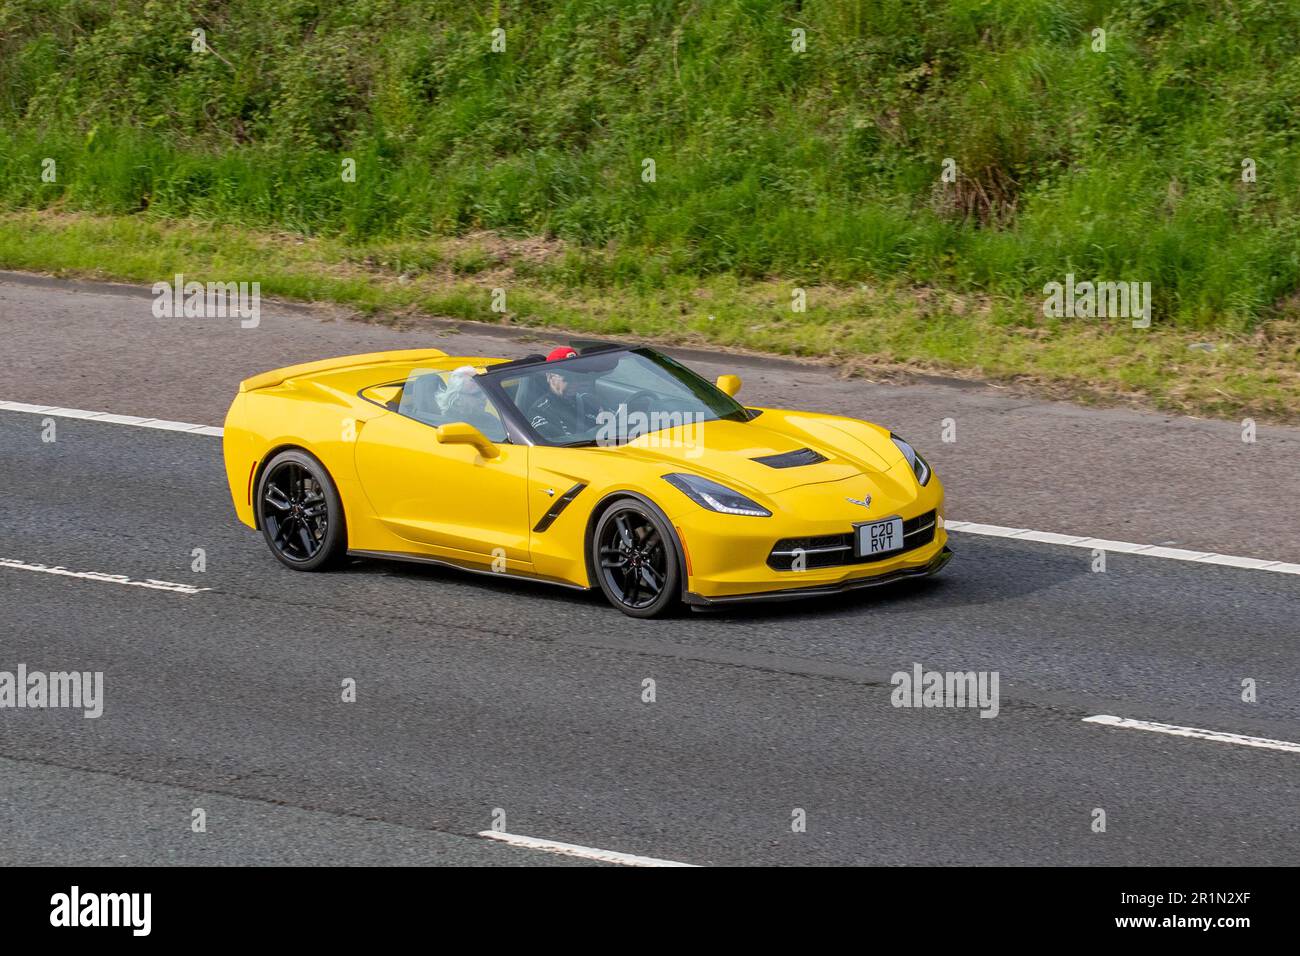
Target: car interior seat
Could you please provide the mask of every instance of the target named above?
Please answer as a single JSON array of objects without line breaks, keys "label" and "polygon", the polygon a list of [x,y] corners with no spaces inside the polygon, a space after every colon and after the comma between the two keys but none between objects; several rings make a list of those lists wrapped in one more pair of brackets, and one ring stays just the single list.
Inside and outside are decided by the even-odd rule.
[{"label": "car interior seat", "polygon": [[419,375],[409,380],[403,391],[399,413],[430,424],[442,424],[442,416],[436,397],[446,386],[440,375],[432,372]]}]

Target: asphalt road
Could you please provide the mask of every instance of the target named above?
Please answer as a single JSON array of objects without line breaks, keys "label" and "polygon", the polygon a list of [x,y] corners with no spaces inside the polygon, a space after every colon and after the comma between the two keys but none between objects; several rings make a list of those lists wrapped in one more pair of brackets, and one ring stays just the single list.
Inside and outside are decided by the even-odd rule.
[{"label": "asphalt road", "polygon": [[[1117,409],[1103,411],[1036,399],[982,383],[929,379],[893,386],[840,377],[835,367],[670,349],[707,376],[737,371],[746,382],[740,397],[750,404],[805,408],[860,417],[887,425],[922,449],[944,476],[952,515],[963,520],[1300,562],[1300,442],[1300,429],[1257,424],[1254,443],[1242,442],[1242,424]],[[266,370],[318,358],[391,348],[438,347],[452,354],[522,356],[568,340],[562,335],[525,329],[403,317],[397,327],[358,321],[338,309],[293,307],[263,301],[258,327],[244,330],[236,319],[155,319],[148,288],[0,274],[0,329],[8,362],[0,362],[0,399],[221,425],[238,380]]]},{"label": "asphalt road", "polygon": [[[1300,862],[1300,754],[1084,723],[1103,714],[1300,742],[1300,577],[1111,553],[1105,573],[1093,573],[1088,550],[958,534],[943,577],[841,598],[647,622],[627,620],[594,596],[437,569],[359,561],[331,575],[300,575],[282,568],[231,514],[216,438],[59,418],[56,442],[43,441],[41,415],[0,412],[0,556],[28,567],[0,567],[0,669],[103,671],[106,700],[98,720],[67,710],[0,709],[0,863],[566,863],[566,858],[477,839],[503,811],[509,832],[694,864],[929,863],[1267,864]],[[839,380],[829,370],[715,357],[705,365],[740,370],[755,404],[798,390],[791,403],[876,417],[915,439],[945,476],[956,518],[1289,560],[1298,558],[1298,434],[1262,427],[1258,444],[1241,444],[1236,425],[1027,402],[934,382],[898,387]],[[0,399],[217,423],[236,378],[276,365],[388,343],[518,355],[539,345],[510,337],[394,330],[266,304],[260,330],[187,332],[152,319],[136,292],[0,282],[0,330],[14,350],[0,372]],[[892,707],[890,676],[917,663],[928,669],[998,672],[1000,712]],[[38,564],[182,583],[207,590],[189,594],[41,573]],[[1157,454],[1167,453],[1165,485],[1144,486]],[[958,442],[937,442],[940,418],[957,418]],[[191,832],[194,809],[206,810],[206,833]],[[1241,701],[1244,679],[1256,682],[1258,701]],[[356,681],[356,702],[340,699],[347,679]],[[204,549],[206,571],[192,570],[194,548]],[[1096,809],[1105,810],[1106,832],[1093,832]]]}]

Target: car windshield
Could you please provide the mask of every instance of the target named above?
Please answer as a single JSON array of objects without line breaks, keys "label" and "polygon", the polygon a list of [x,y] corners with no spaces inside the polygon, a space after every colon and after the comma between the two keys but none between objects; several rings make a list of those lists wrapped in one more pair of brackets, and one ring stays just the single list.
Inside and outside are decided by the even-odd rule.
[{"label": "car windshield", "polygon": [[647,433],[720,419],[748,420],[746,409],[712,384],[670,358],[649,349],[607,351],[501,371],[498,381],[503,391],[543,442],[562,445],[619,445]]}]

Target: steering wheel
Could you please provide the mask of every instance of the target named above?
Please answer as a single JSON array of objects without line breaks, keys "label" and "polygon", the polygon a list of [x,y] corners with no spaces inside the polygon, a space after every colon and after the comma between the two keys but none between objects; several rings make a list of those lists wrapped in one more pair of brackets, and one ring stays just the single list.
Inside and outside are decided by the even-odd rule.
[{"label": "steering wheel", "polygon": [[[627,419],[630,419],[633,414],[640,411],[645,415],[646,422],[633,424],[629,421],[627,427],[627,434],[622,436],[624,441],[629,441],[651,430],[649,419],[652,411],[649,406],[659,400],[659,396],[655,393],[648,390],[640,390],[631,395],[623,405],[627,410]],[[638,404],[644,404],[648,405],[643,409],[637,409]]]},{"label": "steering wheel", "polygon": [[[637,410],[635,406],[640,400],[645,399],[652,403],[656,402],[660,399],[659,395],[652,391],[643,389],[636,392],[627,400],[626,405],[629,412]],[[648,407],[644,411],[648,414],[650,410]]]}]

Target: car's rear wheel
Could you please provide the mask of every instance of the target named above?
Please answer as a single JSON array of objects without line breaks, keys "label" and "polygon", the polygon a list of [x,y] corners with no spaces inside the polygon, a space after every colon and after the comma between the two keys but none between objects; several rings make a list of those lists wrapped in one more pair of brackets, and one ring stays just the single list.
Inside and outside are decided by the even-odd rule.
[{"label": "car's rear wheel", "polygon": [[677,608],[680,591],[680,574],[676,541],[670,526],[657,509],[636,498],[622,498],[612,503],[603,513],[594,528],[592,540],[595,571],[600,588],[610,602],[625,614],[639,618],[649,618],[662,615]]},{"label": "car's rear wheel", "polygon": [[288,567],[303,571],[321,570],[337,562],[346,550],[346,532],[342,504],[336,488],[326,469],[313,457],[299,450],[291,449],[276,454],[265,466],[258,483],[256,498],[260,528],[273,554]]}]

